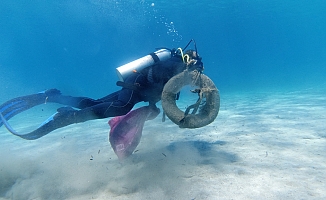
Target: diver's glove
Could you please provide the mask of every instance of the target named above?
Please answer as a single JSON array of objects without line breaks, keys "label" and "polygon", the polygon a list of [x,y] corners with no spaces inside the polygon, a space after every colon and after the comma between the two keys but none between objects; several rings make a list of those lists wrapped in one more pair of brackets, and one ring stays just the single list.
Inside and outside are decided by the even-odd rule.
[{"label": "diver's glove", "polygon": [[160,109],[157,107],[155,103],[151,103],[150,101],[148,108],[149,112],[148,110],[149,113],[146,119],[146,121],[155,119],[159,114],[160,113]]},{"label": "diver's glove", "polygon": [[[19,97],[12,99],[4,103],[0,106],[0,112],[5,120],[8,120],[14,116],[28,109],[41,104],[49,102],[61,95],[60,91],[56,89],[51,89],[35,94]],[[0,128],[3,124],[2,120],[0,120]]]}]

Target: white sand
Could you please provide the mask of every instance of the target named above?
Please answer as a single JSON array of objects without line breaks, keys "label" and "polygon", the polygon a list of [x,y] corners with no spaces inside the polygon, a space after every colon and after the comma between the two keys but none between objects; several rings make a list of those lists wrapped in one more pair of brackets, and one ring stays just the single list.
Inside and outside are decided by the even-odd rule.
[{"label": "white sand", "polygon": [[[325,92],[315,93],[309,91],[283,94],[264,94],[222,95],[220,114],[215,122],[201,129],[180,129],[168,120],[162,124],[161,116],[145,124],[142,140],[135,153],[128,159],[121,163],[117,159],[107,140],[107,134],[110,130],[106,120],[99,120],[73,125],[58,130],[36,141],[27,141],[9,134],[4,127],[0,127],[0,199],[183,199],[187,200],[196,199],[326,199],[326,99]],[[18,129],[23,130],[36,120],[34,115],[41,116],[34,111],[33,115],[22,114],[25,118],[17,116],[9,122]]]}]

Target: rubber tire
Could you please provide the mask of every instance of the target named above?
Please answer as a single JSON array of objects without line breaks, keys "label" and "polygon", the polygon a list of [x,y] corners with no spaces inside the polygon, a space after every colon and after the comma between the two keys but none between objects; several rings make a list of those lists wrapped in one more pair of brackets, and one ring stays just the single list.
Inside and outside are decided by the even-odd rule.
[{"label": "rubber tire", "polygon": [[[178,125],[181,128],[199,128],[207,125],[213,122],[216,118],[218,114],[220,106],[220,99],[219,92],[214,83],[209,77],[196,71],[185,71],[176,75],[169,80],[165,85],[162,94],[162,106],[165,113],[171,121]],[[186,116],[184,116],[185,113],[177,107],[176,102],[176,95],[185,85],[194,85],[199,87],[204,94],[206,98],[206,103],[202,106],[197,114],[189,114]]]}]

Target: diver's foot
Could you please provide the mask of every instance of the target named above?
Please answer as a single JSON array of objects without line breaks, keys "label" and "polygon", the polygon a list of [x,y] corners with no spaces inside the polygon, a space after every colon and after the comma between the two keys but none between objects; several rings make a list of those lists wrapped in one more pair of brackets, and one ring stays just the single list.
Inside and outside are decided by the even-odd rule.
[{"label": "diver's foot", "polygon": [[150,113],[146,120],[150,120],[154,119],[159,115],[160,111],[160,109],[155,106],[155,107],[150,106],[149,109],[150,109]]},{"label": "diver's foot", "polygon": [[45,102],[56,102],[60,99],[61,95],[61,94],[60,90],[56,89],[47,89],[49,90],[45,90],[45,91],[38,93],[44,95],[45,97]]},{"label": "diver's foot", "polygon": [[62,127],[67,126],[76,122],[75,114],[77,110],[74,109],[70,107],[62,107],[58,109],[57,108],[57,112],[41,124],[39,128],[32,132],[28,134],[28,137],[31,138],[35,139],[43,136],[51,132],[52,131]]},{"label": "diver's foot", "polygon": [[48,96],[52,96],[61,95],[61,94],[60,90],[56,89],[49,89],[43,92]]},{"label": "diver's foot", "polygon": [[68,125],[76,122],[75,117],[77,110],[76,110],[71,107],[62,107],[57,109],[57,113],[54,115],[53,119],[61,122],[59,123],[62,124],[66,124]]}]

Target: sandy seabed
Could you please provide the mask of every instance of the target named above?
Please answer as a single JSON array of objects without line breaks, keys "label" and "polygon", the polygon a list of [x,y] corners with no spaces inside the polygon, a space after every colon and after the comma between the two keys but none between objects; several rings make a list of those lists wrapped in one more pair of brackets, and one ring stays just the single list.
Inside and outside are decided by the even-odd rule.
[{"label": "sandy seabed", "polygon": [[[231,95],[221,95],[221,108],[218,118],[211,124],[201,129],[180,129],[170,121],[161,122],[162,115],[151,121],[146,122],[141,142],[132,156],[123,161],[119,161],[108,143],[108,119],[91,121],[81,124],[75,124],[57,130],[46,136],[35,141],[26,141],[10,134],[4,127],[0,127],[0,199],[140,199],[179,199],[183,200],[204,199],[326,199],[326,90],[318,92],[308,91],[285,93],[259,93]],[[42,106],[17,116],[9,121],[18,131],[25,131],[40,118],[48,115],[51,111]]]}]

